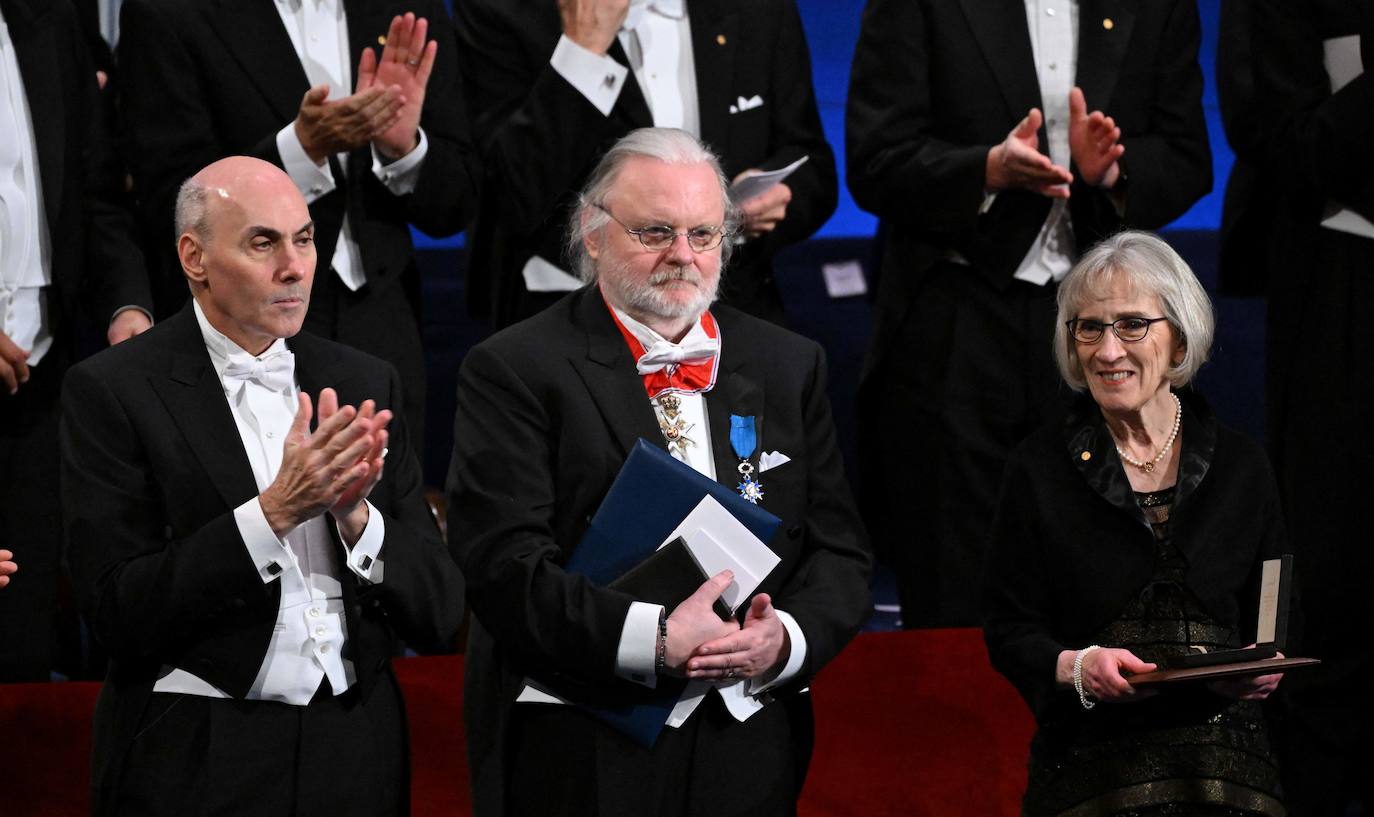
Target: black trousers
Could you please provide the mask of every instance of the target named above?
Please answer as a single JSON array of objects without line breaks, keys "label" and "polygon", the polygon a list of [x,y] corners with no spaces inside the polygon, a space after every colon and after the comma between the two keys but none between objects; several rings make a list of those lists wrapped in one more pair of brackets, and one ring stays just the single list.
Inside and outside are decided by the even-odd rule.
[{"label": "black trousers", "polygon": [[625,814],[640,817],[785,817],[794,816],[811,744],[811,734],[800,734],[786,704],[774,702],[741,724],[730,715],[717,695],[711,693],[681,729],[665,728],[652,750],[645,748],[569,706],[515,703],[511,721],[506,783],[507,817],[618,817]]},{"label": "black trousers", "polygon": [[168,817],[190,815],[254,815],[260,817],[399,817],[408,813],[408,756],[401,695],[390,675],[384,675],[365,702],[353,689],[339,697],[320,695],[306,707],[269,702],[215,699],[191,695],[152,693],[124,764],[113,813],[119,817]]},{"label": "black trousers", "polygon": [[67,642],[77,638],[76,616],[69,605],[59,612],[59,596],[62,534],[59,483],[60,468],[58,434],[60,387],[62,369],[55,349],[37,366],[30,368],[30,380],[14,395],[0,395],[0,548],[11,550],[19,567],[8,586],[0,590],[0,682],[46,681],[58,662],[59,621]]},{"label": "black trousers", "polygon": [[860,451],[866,521],[879,554],[896,572],[904,627],[978,626],[982,621],[978,601],[987,538],[1006,461],[1012,449],[1033,431],[1061,413],[1069,395],[1054,366],[1052,352],[1056,288],[1015,281],[1000,287],[969,266],[943,261],[925,273],[920,288],[890,348],[880,350],[883,362],[863,387],[860,398]]}]

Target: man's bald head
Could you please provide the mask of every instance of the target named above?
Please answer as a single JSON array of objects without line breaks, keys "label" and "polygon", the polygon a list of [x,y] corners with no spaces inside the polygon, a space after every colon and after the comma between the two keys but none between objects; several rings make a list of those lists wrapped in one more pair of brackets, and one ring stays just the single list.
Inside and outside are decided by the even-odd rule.
[{"label": "man's bald head", "polygon": [[299,191],[286,173],[275,165],[253,157],[231,156],[212,163],[184,182],[179,190],[175,205],[175,232],[178,237],[190,232],[202,241],[209,242],[211,233],[210,226],[212,201],[227,203],[233,200],[233,191],[247,184],[276,186],[299,197]]}]

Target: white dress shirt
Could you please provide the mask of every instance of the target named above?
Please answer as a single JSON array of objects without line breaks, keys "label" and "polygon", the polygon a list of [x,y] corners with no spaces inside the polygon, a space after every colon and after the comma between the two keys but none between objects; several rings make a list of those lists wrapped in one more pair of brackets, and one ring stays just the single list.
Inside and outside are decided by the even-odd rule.
[{"label": "white dress shirt", "polygon": [[50,238],[44,210],[31,113],[9,29],[0,10],[0,329],[20,348],[29,350],[28,365],[37,365],[51,346],[52,339],[47,310],[47,288],[52,284]]},{"label": "white dress shirt", "polygon": [[[795,677],[801,668],[807,649],[805,636],[790,613],[774,608],[789,636],[790,654],[781,671],[774,677],[721,682],[690,681],[669,717],[667,726],[679,728],[695,710],[712,688],[717,689],[728,709],[737,720],[743,721],[766,705],[765,692]],[[656,660],[660,617],[668,612],[662,605],[634,601],[627,612],[618,647],[615,672],[618,676],[652,688],[657,682]],[[680,412],[687,422],[688,435],[693,440],[684,453],[675,446],[669,448],[673,456],[714,481],[715,474],[705,397],[703,392],[674,392],[680,399]],[[672,344],[652,329],[620,310],[611,307],[617,318],[646,350],[658,343]],[[527,686],[518,699],[525,702],[564,703],[549,690]],[[705,333],[699,321],[679,343],[685,344]],[[664,417],[658,399],[649,399],[657,417]]]},{"label": "white dress shirt", "polygon": [[[328,84],[330,101],[352,94],[353,84],[346,13],[341,0],[275,0],[277,10],[311,86]],[[285,169],[309,204],[334,190],[337,185],[328,162],[317,165],[304,150],[295,131],[294,121],[286,124],[277,134],[276,143]],[[371,171],[395,195],[406,195],[414,190],[428,145],[422,128],[417,147],[404,157],[387,164],[373,146]],[[358,290],[367,281],[361,253],[349,221],[345,216],[330,266],[350,290]],[[345,173],[349,172],[347,153],[336,156]]]},{"label": "white dress shirt", "polygon": [[[1055,164],[1067,169],[1070,165],[1068,98],[1076,77],[1078,0],[1024,0],[1028,26],[1039,86],[1050,157]],[[1054,198],[1051,209],[1034,242],[1015,273],[1015,278],[1039,285],[1063,279],[1071,269],[1076,252],[1076,247],[1067,200]]]},{"label": "white dress shirt", "polygon": [[[700,138],[700,116],[690,24],[685,0],[633,0],[618,38],[630,62],[629,70],[608,55],[595,54],[561,35],[550,61],[551,66],[605,116],[609,116],[630,74],[634,76],[650,109],[654,126],[680,128]],[[533,256],[522,271],[527,291],[572,291],[582,286],[580,279],[558,266],[555,260]]]},{"label": "white dress shirt", "polygon": [[[307,705],[326,677],[335,696],[344,692],[355,682],[354,665],[342,655],[346,634],[341,578],[344,565],[365,583],[381,583],[385,569],[380,553],[386,531],[382,515],[369,503],[369,520],[357,543],[338,551],[324,515],[307,521],[280,538],[272,532],[256,495],[233,511],[246,550],[264,584],[281,581],[281,597],[273,634],[247,699]],[[258,357],[249,354],[209,324],[198,302],[192,304],[216,374],[224,384],[224,392],[260,492],[268,488],[280,468],[286,436],[295,417],[297,398],[293,362],[282,385],[265,384],[249,377],[234,377],[230,369],[247,370],[273,359],[291,359],[284,340],[279,339]],[[153,690],[225,698],[227,694],[185,670],[167,667]]]}]

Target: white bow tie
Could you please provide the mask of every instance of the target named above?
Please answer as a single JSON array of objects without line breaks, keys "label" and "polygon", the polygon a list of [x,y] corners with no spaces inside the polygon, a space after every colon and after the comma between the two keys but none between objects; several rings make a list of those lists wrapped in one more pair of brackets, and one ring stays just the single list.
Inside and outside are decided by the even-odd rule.
[{"label": "white bow tie", "polygon": [[223,375],[223,383],[232,392],[236,392],[244,383],[251,381],[275,392],[284,393],[294,387],[294,356],[290,351],[282,349],[259,359],[243,355],[231,355]]},{"label": "white bow tie", "polygon": [[681,363],[696,363],[711,359],[720,349],[719,339],[702,336],[697,338],[688,338],[681,344],[675,344],[662,340],[656,341],[637,362],[637,368],[640,374],[650,374]]}]

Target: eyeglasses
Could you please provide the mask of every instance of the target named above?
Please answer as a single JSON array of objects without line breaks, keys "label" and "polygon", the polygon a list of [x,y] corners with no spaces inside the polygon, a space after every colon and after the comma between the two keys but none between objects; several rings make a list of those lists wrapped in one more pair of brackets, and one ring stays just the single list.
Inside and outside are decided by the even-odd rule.
[{"label": "eyeglasses", "polygon": [[722,226],[701,226],[678,232],[668,225],[652,225],[637,229],[631,228],[617,218],[603,205],[597,203],[595,206],[637,239],[648,250],[655,252],[667,250],[678,236],[684,236],[693,252],[702,253],[715,249],[731,233]]},{"label": "eyeglasses", "polygon": [[1093,344],[1101,340],[1106,328],[1110,326],[1118,339],[1123,342],[1129,343],[1141,341],[1147,336],[1150,326],[1156,322],[1168,320],[1164,317],[1149,318],[1133,317],[1124,317],[1108,323],[1084,319],[1072,319],[1065,322],[1071,335],[1078,343]]}]

